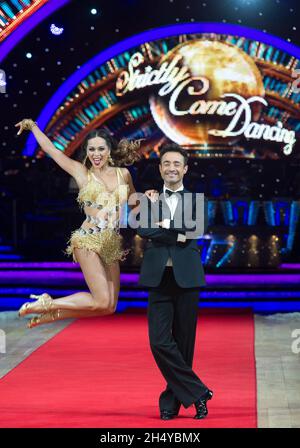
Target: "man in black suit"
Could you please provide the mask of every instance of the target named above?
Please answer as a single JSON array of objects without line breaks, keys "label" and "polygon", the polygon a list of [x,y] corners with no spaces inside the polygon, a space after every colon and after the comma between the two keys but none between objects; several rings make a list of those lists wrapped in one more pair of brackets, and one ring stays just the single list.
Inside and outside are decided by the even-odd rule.
[{"label": "man in black suit", "polygon": [[[153,203],[145,195],[140,202],[139,225],[136,233],[147,239],[140,275],[139,284],[149,288],[148,317],[150,347],[156,362],[167,383],[166,388],[160,395],[159,404],[161,420],[172,419],[178,415],[181,404],[186,408],[194,403],[196,411],[195,418],[204,418],[207,414],[207,400],[211,399],[213,394],[192,370],[198,310],[199,288],[205,285],[204,273],[201,261],[201,254],[197,244],[197,238],[206,230],[207,216],[207,205],[203,194],[190,192],[184,188],[182,181],[188,168],[186,151],[176,144],[171,143],[162,146],[160,150],[160,172],[164,182],[163,190],[159,192],[159,200]],[[200,195],[202,202],[198,200]]]}]

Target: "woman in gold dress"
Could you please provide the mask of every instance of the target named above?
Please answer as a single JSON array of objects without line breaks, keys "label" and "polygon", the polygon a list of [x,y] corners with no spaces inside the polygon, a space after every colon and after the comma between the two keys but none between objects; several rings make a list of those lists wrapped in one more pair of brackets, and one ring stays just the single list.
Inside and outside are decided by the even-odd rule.
[{"label": "woman in gold dress", "polygon": [[[37,301],[26,302],[19,310],[20,317],[33,313],[38,314],[28,322],[28,328],[62,319],[87,317],[112,314],[116,309],[120,286],[120,274],[119,261],[126,257],[127,251],[123,250],[119,227],[121,207],[135,191],[129,169],[117,165],[130,165],[140,158],[138,151],[139,143],[123,139],[117,144],[110,134],[104,129],[97,129],[90,132],[85,139],[83,146],[86,154],[83,162],[75,161],[56,148],[50,140],[39,128],[36,122],[30,119],[25,119],[14,126],[19,127],[18,136],[24,130],[32,131],[42,150],[50,156],[64,170],[74,178],[79,188],[77,200],[86,214],[86,218],[81,227],[72,233],[66,253],[73,256],[73,260],[79,263],[90,292],[80,292],[64,297],[53,299],[47,292],[40,295],[29,295]],[[145,194],[151,199],[155,197],[155,190],[148,190]],[[135,204],[134,208],[135,212],[139,206]]]}]

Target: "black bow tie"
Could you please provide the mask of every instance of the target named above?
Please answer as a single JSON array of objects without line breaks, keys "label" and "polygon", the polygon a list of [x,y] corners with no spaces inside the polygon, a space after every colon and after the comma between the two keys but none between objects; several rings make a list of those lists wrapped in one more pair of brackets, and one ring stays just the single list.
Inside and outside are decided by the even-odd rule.
[{"label": "black bow tie", "polygon": [[165,193],[167,197],[169,197],[173,194],[178,194],[182,195],[183,194],[183,190],[175,191],[177,192],[167,189],[165,189]]}]

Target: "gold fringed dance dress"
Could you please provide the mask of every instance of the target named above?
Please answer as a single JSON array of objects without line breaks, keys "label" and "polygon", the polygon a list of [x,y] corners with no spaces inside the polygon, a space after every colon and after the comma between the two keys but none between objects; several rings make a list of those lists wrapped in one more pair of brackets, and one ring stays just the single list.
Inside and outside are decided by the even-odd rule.
[{"label": "gold fringed dance dress", "polygon": [[86,218],[79,229],[73,231],[69,240],[65,253],[73,256],[73,261],[77,262],[74,250],[76,248],[84,248],[96,252],[107,266],[117,261],[124,260],[129,251],[122,248],[122,237],[120,234],[120,218],[121,208],[128,198],[129,184],[121,184],[120,179],[124,179],[121,169],[117,167],[118,187],[113,191],[108,191],[102,182],[89,170],[87,184],[80,189],[77,198],[79,204],[86,214]]}]

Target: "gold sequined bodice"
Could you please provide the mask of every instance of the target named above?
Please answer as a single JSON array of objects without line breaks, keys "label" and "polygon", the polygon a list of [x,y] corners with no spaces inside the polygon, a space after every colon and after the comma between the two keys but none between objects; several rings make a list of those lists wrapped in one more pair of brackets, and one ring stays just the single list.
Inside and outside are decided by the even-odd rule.
[{"label": "gold sequined bodice", "polygon": [[127,201],[129,185],[120,182],[122,178],[124,180],[121,169],[118,166],[116,169],[118,181],[117,187],[112,191],[108,191],[105,185],[90,171],[88,171],[88,181],[80,190],[77,197],[77,200],[84,211],[86,215],[86,219],[83,223],[80,230],[82,234],[89,233],[96,233],[107,227],[113,228],[117,228],[119,224],[121,206]]}]

